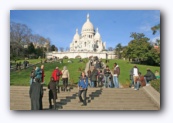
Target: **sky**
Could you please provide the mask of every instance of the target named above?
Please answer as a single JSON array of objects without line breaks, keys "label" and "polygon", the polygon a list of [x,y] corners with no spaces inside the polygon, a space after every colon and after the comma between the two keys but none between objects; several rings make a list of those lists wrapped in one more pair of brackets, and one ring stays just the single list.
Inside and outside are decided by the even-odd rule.
[{"label": "sky", "polygon": [[90,21],[93,25],[95,29],[98,28],[100,34],[103,42],[106,42],[106,48],[111,47],[115,48],[118,43],[121,43],[122,46],[127,46],[132,39],[129,35],[133,32],[142,33],[152,41],[154,41],[160,37],[160,32],[157,32],[154,36],[152,33],[151,27],[160,23],[160,10],[10,10],[10,22],[14,22],[18,23],[25,24],[32,30],[32,34],[38,34],[42,36],[51,40],[51,44],[54,44],[57,48],[62,47],[67,48],[71,43],[76,32],[76,27],[81,35],[82,26],[86,21],[88,13],[90,17]]},{"label": "sky", "polygon": [[76,32],[76,27],[81,35],[82,26],[86,21],[87,15],[88,13],[90,17],[90,21],[93,25],[95,29],[98,28],[100,34],[103,42],[106,42],[106,48],[111,47],[115,48],[118,43],[121,43],[122,46],[127,46],[132,39],[129,35],[133,32],[140,33],[144,33],[146,37],[148,37],[153,43],[156,39],[160,39],[160,32],[157,32],[154,36],[152,33],[151,27],[156,25],[160,23],[160,10],[10,10],[10,22],[14,22],[18,23],[25,24],[32,30],[32,34],[38,34],[42,36],[51,40],[51,44],[54,44],[57,48],[61,47],[65,48],[69,47],[70,43],[71,43]]}]

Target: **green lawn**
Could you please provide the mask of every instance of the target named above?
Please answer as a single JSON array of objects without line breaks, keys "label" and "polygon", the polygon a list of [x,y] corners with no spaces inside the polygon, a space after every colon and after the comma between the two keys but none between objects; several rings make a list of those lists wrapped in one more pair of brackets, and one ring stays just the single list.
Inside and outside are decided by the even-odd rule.
[{"label": "green lawn", "polygon": [[[39,62],[41,62],[41,60],[44,61],[46,59],[28,59],[27,62],[28,60],[29,64],[35,64]],[[16,63],[22,62],[21,63],[23,66],[23,61],[25,60],[17,60],[15,64],[15,61],[9,61],[11,62],[13,67],[17,66],[16,65]]]},{"label": "green lawn", "polygon": [[[67,66],[68,69],[70,73],[70,80],[76,83],[77,83],[78,79],[78,78],[80,74],[79,68],[80,68],[84,69],[86,64],[87,63],[81,63],[77,62],[80,60],[76,59],[73,59],[74,62],[72,63],[68,63],[66,58],[64,61],[63,59],[63,64],[57,63],[58,62],[48,63],[44,63],[45,69],[44,67],[45,73],[45,82],[47,85],[49,81],[51,76],[52,72],[55,68],[57,65],[62,71],[63,67],[63,66]],[[18,70],[19,71],[14,71],[10,73],[10,85],[23,85],[28,86],[29,84],[30,77],[30,73],[32,69],[33,68],[27,68],[29,69],[25,69],[20,71]],[[42,65],[40,64],[36,65],[39,67]],[[35,60],[37,61],[39,60]],[[36,63],[38,62],[34,62]]]},{"label": "green lawn", "polygon": [[[68,63],[67,60],[68,59],[63,60],[63,64],[57,63],[58,62],[50,63],[45,63],[45,81],[47,85],[49,81],[51,76],[52,71],[54,70],[57,65],[62,71],[63,66],[67,66],[68,69],[70,73],[70,79],[75,83],[79,82],[78,81],[78,78],[80,74],[79,68],[82,69],[84,69],[86,65],[86,63],[81,63],[77,62],[80,60],[76,59],[73,59],[74,62],[72,63]],[[130,69],[135,65],[127,62],[128,61],[120,60],[109,60],[109,62],[108,64],[111,70],[112,70],[114,62],[117,62],[120,68],[121,72],[119,78],[120,83],[123,85],[128,85],[130,81],[129,78]],[[10,85],[23,85],[28,86],[29,84],[30,77],[30,73],[32,68],[29,68],[24,70],[18,71],[14,71],[10,73]],[[146,73],[146,69],[149,68],[150,68],[154,73],[156,69],[157,70],[160,72],[160,67],[153,66],[141,65],[137,65],[137,66],[142,74],[144,74]],[[38,59],[36,60],[32,60],[33,64],[34,62],[36,63],[41,61]],[[42,65],[40,64],[36,65],[39,67]],[[86,59],[85,61],[87,61]],[[105,61],[104,59],[103,61]]]},{"label": "green lawn", "polygon": [[[119,65],[120,69],[120,71],[119,82],[123,85],[127,85],[127,86],[129,85],[130,77],[129,78],[131,68],[135,65],[128,62],[129,61],[119,60],[109,60],[109,63],[107,64],[112,71],[113,69],[113,67],[115,62]],[[155,72],[155,70],[158,70],[160,74],[160,67],[156,66],[141,65],[137,64],[136,65],[139,69],[139,71],[143,74],[141,75],[145,75],[146,73],[146,69],[149,68],[151,69],[151,71]]]}]

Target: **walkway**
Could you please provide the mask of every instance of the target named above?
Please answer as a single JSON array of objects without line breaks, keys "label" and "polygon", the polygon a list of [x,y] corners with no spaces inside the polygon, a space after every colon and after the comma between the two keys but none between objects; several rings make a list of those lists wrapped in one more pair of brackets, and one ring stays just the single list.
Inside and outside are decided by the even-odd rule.
[{"label": "walkway", "polygon": [[[144,89],[145,88],[142,88],[138,91],[134,91],[133,89],[129,88],[114,89],[106,88],[89,88],[87,94],[87,106],[81,106],[81,103],[78,103],[78,89],[74,87],[71,91],[58,93],[58,97],[56,105],[58,111],[59,110],[158,110],[160,109],[156,102],[152,99],[150,95],[148,95]],[[30,110],[31,108],[30,104],[29,91],[29,87],[15,86],[11,86],[10,89],[10,110]],[[49,110],[48,95],[48,89],[45,88],[43,99],[43,109],[45,110]]]}]

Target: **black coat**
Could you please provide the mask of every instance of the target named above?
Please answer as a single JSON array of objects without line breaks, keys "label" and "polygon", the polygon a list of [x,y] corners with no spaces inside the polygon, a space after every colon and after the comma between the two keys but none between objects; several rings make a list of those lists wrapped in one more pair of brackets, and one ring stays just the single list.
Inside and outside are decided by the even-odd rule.
[{"label": "black coat", "polygon": [[42,102],[43,92],[43,88],[41,84],[37,82],[33,82],[30,87],[29,93],[31,101],[31,110],[41,110],[42,108]]},{"label": "black coat", "polygon": [[91,74],[91,81],[97,81],[98,72],[97,69],[94,68]]},{"label": "black coat", "polygon": [[56,86],[56,82],[49,82],[48,86],[49,92],[49,99],[57,99],[57,93]]},{"label": "black coat", "polygon": [[150,81],[156,79],[155,75],[151,70],[147,70],[147,73],[143,76],[146,77],[147,81]]}]

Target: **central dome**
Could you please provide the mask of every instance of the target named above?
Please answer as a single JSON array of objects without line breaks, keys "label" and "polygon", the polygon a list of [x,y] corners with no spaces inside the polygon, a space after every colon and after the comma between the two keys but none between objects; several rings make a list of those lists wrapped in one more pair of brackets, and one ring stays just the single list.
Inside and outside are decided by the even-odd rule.
[{"label": "central dome", "polygon": [[82,33],[88,32],[93,33],[94,33],[94,27],[92,23],[90,22],[89,17],[89,13],[87,16],[87,20],[84,24],[82,28]]}]

